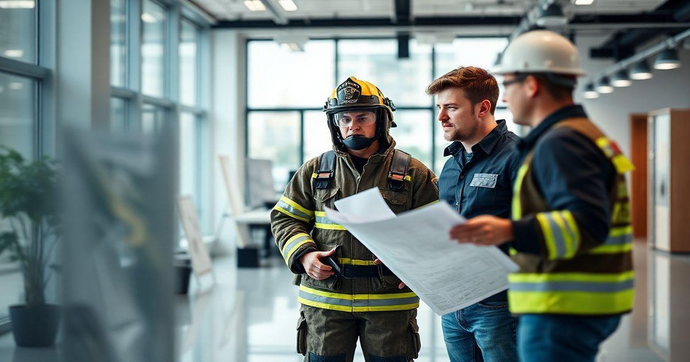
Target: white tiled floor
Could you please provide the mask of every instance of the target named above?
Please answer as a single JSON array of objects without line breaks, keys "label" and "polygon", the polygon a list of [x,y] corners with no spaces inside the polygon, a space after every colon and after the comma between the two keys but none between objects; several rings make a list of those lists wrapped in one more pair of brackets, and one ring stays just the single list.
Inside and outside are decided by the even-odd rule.
[{"label": "white tiled floor", "polygon": [[[176,298],[178,352],[182,362],[244,362],[301,361],[301,357],[295,353],[296,327],[299,306],[296,300],[297,288],[291,284],[291,275],[280,259],[270,260],[271,265],[258,269],[236,269],[232,258],[215,261],[217,284],[211,288],[205,287],[200,290],[194,284],[190,296]],[[635,264],[637,276],[636,303],[634,312],[626,317],[616,333],[603,346],[598,361],[690,361],[690,314],[687,301],[690,297],[690,257],[672,256],[658,252],[649,252],[644,244],[637,244],[635,251]],[[418,315],[423,346],[419,362],[448,361],[440,327],[440,320],[427,306],[421,306]],[[14,348],[10,333],[0,336],[0,361],[24,362],[29,361],[55,361],[53,350],[30,350]],[[203,284],[210,285],[210,280],[203,280]],[[364,361],[360,356],[355,361]]]}]

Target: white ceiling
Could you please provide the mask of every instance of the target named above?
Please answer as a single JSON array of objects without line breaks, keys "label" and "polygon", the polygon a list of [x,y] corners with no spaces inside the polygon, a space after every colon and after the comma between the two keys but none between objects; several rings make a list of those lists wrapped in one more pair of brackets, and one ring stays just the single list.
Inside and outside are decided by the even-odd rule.
[{"label": "white ceiling", "polygon": [[[392,18],[394,13],[394,0],[293,0],[299,9],[294,12],[287,12],[282,9],[276,0],[262,0],[269,1],[286,19],[369,18]],[[482,16],[516,16],[522,15],[534,6],[537,0],[412,0],[412,17],[419,17]],[[579,14],[634,14],[652,10],[666,1],[662,0],[595,0],[594,5],[584,6],[578,6],[569,3],[564,10],[568,13]],[[244,4],[244,0],[194,0],[194,2],[210,13],[219,20],[269,20],[273,17],[269,11],[257,12],[251,12]]]}]

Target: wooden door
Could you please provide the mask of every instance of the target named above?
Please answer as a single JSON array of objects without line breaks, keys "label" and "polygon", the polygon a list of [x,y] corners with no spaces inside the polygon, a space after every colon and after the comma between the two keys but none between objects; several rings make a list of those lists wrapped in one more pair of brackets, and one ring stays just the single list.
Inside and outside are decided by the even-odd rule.
[{"label": "wooden door", "polygon": [[630,177],[631,187],[631,217],[634,230],[634,237],[639,238],[646,238],[647,234],[648,180],[647,166],[648,160],[648,114],[630,114],[631,146],[631,160],[635,167]]}]

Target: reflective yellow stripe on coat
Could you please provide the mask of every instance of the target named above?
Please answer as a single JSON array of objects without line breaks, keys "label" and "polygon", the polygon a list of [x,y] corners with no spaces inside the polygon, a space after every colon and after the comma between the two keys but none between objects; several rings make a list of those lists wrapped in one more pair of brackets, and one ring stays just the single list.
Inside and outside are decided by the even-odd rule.
[{"label": "reflective yellow stripe on coat", "polygon": [[298,300],[302,304],[314,307],[346,312],[398,311],[415,309],[419,307],[419,298],[413,293],[363,294],[345,294],[322,291],[301,285]]}]

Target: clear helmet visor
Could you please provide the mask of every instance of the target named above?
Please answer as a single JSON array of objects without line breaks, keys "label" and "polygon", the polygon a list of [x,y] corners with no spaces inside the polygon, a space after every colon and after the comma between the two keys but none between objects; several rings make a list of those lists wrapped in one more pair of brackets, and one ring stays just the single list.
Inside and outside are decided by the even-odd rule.
[{"label": "clear helmet visor", "polygon": [[369,126],[376,123],[377,117],[376,113],[372,110],[348,110],[335,113],[333,118],[336,126],[341,127],[352,127],[354,123],[363,126]]}]

